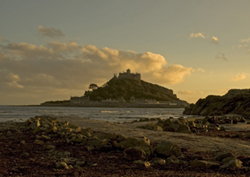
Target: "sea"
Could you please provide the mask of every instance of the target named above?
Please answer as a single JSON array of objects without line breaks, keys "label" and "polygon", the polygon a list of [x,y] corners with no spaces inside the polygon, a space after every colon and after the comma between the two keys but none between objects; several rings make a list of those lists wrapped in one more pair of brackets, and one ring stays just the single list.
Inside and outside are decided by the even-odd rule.
[{"label": "sea", "polygon": [[171,117],[175,118],[182,117],[186,117],[182,114],[185,108],[117,108],[95,107],[53,107],[31,106],[0,106],[0,122],[10,121],[21,122],[25,121],[30,118],[36,116],[44,116],[67,117],[71,118],[72,117],[86,118],[98,120],[102,120],[112,122],[118,122],[122,123],[126,122],[130,122],[144,118],[158,118],[165,119]]}]

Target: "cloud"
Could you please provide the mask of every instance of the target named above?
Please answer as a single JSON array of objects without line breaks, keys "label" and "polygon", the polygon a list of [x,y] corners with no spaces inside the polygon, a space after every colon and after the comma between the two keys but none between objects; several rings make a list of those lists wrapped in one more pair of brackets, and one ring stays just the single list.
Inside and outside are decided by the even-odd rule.
[{"label": "cloud", "polygon": [[62,33],[62,32],[61,30],[53,28],[54,27],[44,27],[40,25],[39,24],[38,31],[41,36],[43,36],[53,38],[58,38],[66,36]]},{"label": "cloud", "polygon": [[200,68],[199,68],[195,71],[203,73],[206,71],[204,69]]},{"label": "cloud", "polygon": [[218,37],[212,36],[212,41],[214,44],[218,44]]},{"label": "cloud", "polygon": [[202,91],[197,91],[185,90],[181,90],[177,92],[179,93],[177,94],[186,95],[191,95],[204,94]]},{"label": "cloud", "polygon": [[226,58],[224,53],[218,52],[215,57],[215,59],[221,59],[225,61],[228,61],[228,59]]},{"label": "cloud", "polygon": [[0,42],[10,42],[10,41],[1,36],[0,37]]},{"label": "cloud", "polygon": [[190,36],[192,38],[204,38],[206,37],[202,34],[204,33],[198,32],[200,33],[191,33]]},{"label": "cloud", "polygon": [[244,43],[250,42],[250,37],[247,39],[241,39],[241,42],[246,42]]},{"label": "cloud", "polygon": [[248,76],[248,74],[246,73],[240,73],[238,74],[234,77],[230,80],[232,81],[237,81],[246,79]]},{"label": "cloud", "polygon": [[[31,97],[38,102],[54,99],[64,99],[74,95],[83,95],[85,90],[91,82],[99,85],[103,84],[109,80],[116,73],[126,71],[129,67],[132,72],[140,72],[143,80],[150,82],[161,84],[177,84],[183,82],[185,78],[193,72],[192,68],[187,67],[177,64],[168,65],[167,61],[162,55],[150,52],[139,53],[129,50],[119,50],[106,47],[102,48],[98,48],[93,45],[81,45],[75,42],[70,42],[50,41],[43,45],[37,45],[26,43],[9,43],[4,45],[0,45],[0,73],[1,71],[0,88],[2,94],[6,95],[6,101],[8,96],[15,95],[23,100],[32,100]],[[15,94],[20,91],[20,96]]]}]

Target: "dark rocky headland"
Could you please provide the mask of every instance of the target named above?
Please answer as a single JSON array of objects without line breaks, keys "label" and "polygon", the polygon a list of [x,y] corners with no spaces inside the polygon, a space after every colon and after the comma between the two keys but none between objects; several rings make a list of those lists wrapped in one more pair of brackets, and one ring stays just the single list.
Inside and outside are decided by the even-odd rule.
[{"label": "dark rocky headland", "polygon": [[205,116],[210,115],[218,115],[233,114],[237,114],[245,116],[250,116],[250,89],[232,89],[228,91],[228,93],[222,96],[218,96],[210,95],[208,96],[204,99],[200,99],[194,104],[190,104],[190,106],[185,108],[185,110],[183,114],[190,115],[201,115]]}]

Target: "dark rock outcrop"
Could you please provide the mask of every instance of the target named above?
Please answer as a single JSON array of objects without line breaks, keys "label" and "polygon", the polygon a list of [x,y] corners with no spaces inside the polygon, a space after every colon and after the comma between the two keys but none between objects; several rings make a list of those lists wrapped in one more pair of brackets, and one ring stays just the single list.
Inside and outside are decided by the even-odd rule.
[{"label": "dark rock outcrop", "polygon": [[237,89],[233,89],[228,91],[228,93],[222,96],[218,96],[210,95],[205,98],[206,99],[199,99],[195,104],[191,104],[190,106],[185,108],[183,114],[190,115],[204,115],[202,116],[211,115],[219,115],[232,113],[233,114],[239,114],[245,116],[249,116],[250,114],[250,89],[241,89],[243,90]]}]

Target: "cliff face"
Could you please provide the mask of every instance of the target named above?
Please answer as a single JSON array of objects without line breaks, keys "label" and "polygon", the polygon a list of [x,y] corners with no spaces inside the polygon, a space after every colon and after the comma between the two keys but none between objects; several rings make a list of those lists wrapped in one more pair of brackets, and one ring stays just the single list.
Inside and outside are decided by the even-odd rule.
[{"label": "cliff face", "polygon": [[187,107],[183,113],[183,114],[190,115],[216,115],[229,114],[229,113],[245,115],[249,116],[250,114],[250,89],[241,89],[243,90],[237,89],[233,89],[228,91],[228,93],[223,96],[211,96],[213,95],[208,96],[204,99],[200,99],[195,103],[197,104],[192,104],[188,107]]},{"label": "cliff face", "polygon": [[150,83],[143,81],[144,80],[138,81],[133,79],[123,78],[112,78],[111,80],[107,82],[104,86],[92,91],[92,92],[89,91],[85,92],[85,96],[89,96],[91,101],[92,100],[99,101],[99,100],[112,99],[119,99],[123,98],[127,101],[129,101],[133,97],[136,99],[154,99],[158,101],[180,101],[170,88],[168,89],[155,84]]}]

